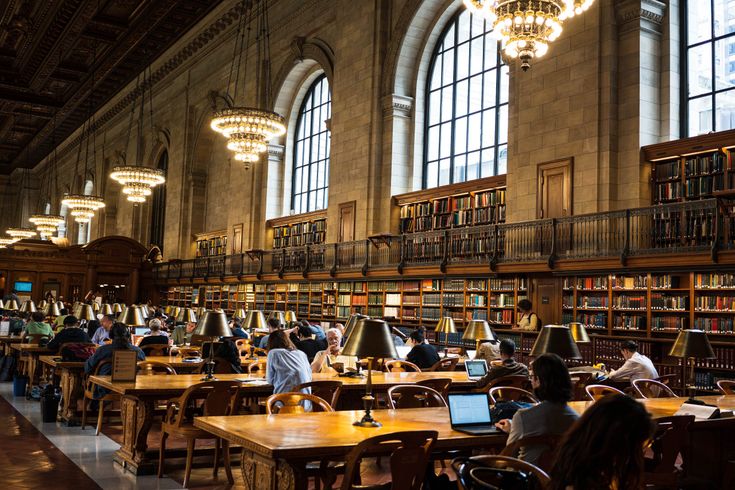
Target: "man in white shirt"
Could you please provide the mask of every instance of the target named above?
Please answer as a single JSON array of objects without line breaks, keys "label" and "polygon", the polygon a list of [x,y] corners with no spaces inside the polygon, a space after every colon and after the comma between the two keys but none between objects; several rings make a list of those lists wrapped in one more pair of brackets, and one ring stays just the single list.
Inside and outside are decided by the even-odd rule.
[{"label": "man in white shirt", "polygon": [[639,379],[657,379],[659,375],[651,360],[647,357],[637,352],[638,348],[636,341],[629,340],[624,342],[621,348],[621,354],[625,359],[625,363],[617,370],[611,371],[608,376],[608,379],[616,381],[629,380],[631,381]]},{"label": "man in white shirt", "polygon": [[315,356],[311,364],[312,372],[336,372],[332,364],[341,362],[343,369],[349,368],[356,369],[357,358],[353,356],[342,356],[340,347],[342,336],[341,332],[335,328],[331,328],[326,333],[326,337],[328,344],[328,349],[318,352]]}]

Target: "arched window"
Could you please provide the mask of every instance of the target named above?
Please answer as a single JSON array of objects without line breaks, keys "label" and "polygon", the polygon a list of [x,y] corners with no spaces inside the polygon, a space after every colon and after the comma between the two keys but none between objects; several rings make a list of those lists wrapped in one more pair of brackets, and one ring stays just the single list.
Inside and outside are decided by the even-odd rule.
[{"label": "arched window", "polygon": [[328,81],[325,75],[321,75],[311,86],[307,92],[300,109],[296,127],[294,153],[291,210],[296,213],[302,213],[327,208],[330,150],[330,134],[327,121],[331,118],[331,95]]},{"label": "arched window", "polygon": [[490,23],[464,9],[448,25],[433,52],[427,83],[423,187],[428,188],[506,173],[507,169],[508,96],[508,67],[502,63],[499,42],[491,35],[492,29]]},{"label": "arched window", "polygon": [[[163,242],[165,223],[166,193],[166,185],[155,186],[153,190],[151,223],[150,228],[150,242],[160,248],[163,253]],[[166,174],[168,165],[168,153],[165,149],[158,159],[157,168]]]}]

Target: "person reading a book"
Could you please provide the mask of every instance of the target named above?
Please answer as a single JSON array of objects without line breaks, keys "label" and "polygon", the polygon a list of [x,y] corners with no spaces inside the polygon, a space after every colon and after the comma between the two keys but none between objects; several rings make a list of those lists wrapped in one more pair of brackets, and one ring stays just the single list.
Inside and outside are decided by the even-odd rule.
[{"label": "person reading a book", "polygon": [[618,369],[611,371],[608,375],[608,379],[615,381],[633,381],[637,379],[657,379],[659,375],[651,360],[646,356],[638,352],[638,346],[636,342],[632,340],[628,340],[622,343],[620,351],[626,362]]},{"label": "person reading a book", "polygon": [[519,318],[517,323],[513,328],[514,330],[535,331],[539,331],[540,321],[538,315],[533,312],[533,306],[530,300],[526,299],[522,299],[518,303]]},{"label": "person reading a book", "polygon": [[326,337],[328,344],[327,349],[317,352],[311,365],[312,372],[331,372],[342,371],[347,368],[355,369],[358,359],[354,356],[341,356],[341,347],[342,335],[339,329],[333,328],[326,331]]}]

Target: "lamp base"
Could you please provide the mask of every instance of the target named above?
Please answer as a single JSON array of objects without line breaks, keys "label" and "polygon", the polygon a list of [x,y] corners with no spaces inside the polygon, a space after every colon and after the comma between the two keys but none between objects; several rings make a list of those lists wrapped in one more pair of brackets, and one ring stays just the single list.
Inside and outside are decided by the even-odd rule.
[{"label": "lamp base", "polygon": [[219,380],[212,374],[208,374],[206,375],[199,380],[203,381],[215,381]]},{"label": "lamp base", "polygon": [[353,422],[353,426],[368,428],[377,428],[383,426],[379,421],[374,420],[370,414],[366,413],[361,420]]}]

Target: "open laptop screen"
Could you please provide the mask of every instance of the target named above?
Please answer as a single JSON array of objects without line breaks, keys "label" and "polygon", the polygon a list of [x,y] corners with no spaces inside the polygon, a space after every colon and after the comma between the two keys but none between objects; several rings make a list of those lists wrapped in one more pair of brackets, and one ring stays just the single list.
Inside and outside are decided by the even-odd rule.
[{"label": "open laptop screen", "polygon": [[472,379],[477,379],[481,378],[487,374],[487,365],[485,360],[465,360],[465,365],[468,376]]},{"label": "open laptop screen", "polygon": [[487,424],[491,423],[491,418],[487,395],[483,393],[469,393],[465,394],[449,394],[448,399],[451,425],[480,424]]}]

